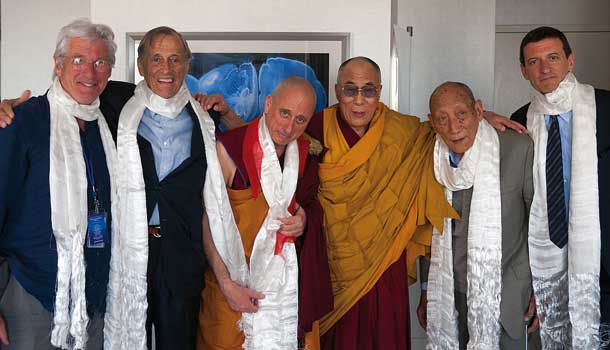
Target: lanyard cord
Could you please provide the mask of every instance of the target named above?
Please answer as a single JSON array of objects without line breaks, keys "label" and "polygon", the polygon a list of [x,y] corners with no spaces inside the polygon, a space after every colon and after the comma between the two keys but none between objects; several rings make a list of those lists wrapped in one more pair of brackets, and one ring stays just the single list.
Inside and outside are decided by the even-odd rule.
[{"label": "lanyard cord", "polygon": [[84,135],[81,135],[81,144],[83,148],[83,154],[85,162],[86,167],[86,171],[89,182],[92,187],[92,193],[94,208],[94,213],[99,213],[101,209],[101,204],[98,198],[97,187],[96,189],[94,175],[92,163],[91,159],[87,156],[88,150],[85,144]]}]

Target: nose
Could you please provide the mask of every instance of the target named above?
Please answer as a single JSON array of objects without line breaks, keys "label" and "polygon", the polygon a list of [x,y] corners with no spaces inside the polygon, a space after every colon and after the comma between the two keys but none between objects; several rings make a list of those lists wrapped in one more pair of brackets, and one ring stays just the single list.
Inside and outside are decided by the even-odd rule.
[{"label": "nose", "polygon": [[540,66],[543,73],[547,73],[550,72],[550,67],[549,63],[545,60],[541,60],[541,66]]},{"label": "nose", "polygon": [[460,121],[457,117],[451,116],[448,119],[448,127],[450,132],[453,133],[458,133],[462,128],[461,122]]},{"label": "nose", "polygon": [[93,62],[88,62],[84,64],[83,64],[79,67],[80,69],[81,74],[83,74],[89,77],[94,75],[95,71],[95,67]]},{"label": "nose", "polygon": [[169,72],[171,69],[171,64],[169,59],[165,60],[162,60],[164,61],[160,64],[160,68],[162,72]]},{"label": "nose", "polygon": [[354,103],[358,105],[360,105],[364,103],[365,101],[365,97],[363,95],[362,91],[358,91],[355,97],[354,98]]},{"label": "nose", "polygon": [[289,120],[283,126],[283,131],[288,135],[290,135],[292,132],[294,128],[294,124],[293,122]]}]

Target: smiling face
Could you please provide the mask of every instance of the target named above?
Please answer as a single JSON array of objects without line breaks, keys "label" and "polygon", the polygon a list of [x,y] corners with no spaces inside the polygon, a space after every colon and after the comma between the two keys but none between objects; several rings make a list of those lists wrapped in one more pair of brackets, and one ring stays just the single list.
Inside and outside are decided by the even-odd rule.
[{"label": "smiling face", "polygon": [[143,76],[151,90],[159,96],[167,99],[176,95],[180,88],[189,69],[189,60],[185,55],[185,49],[180,39],[174,35],[160,34],[151,41],[149,45],[145,47],[143,56],[138,58],[138,67],[139,73]]},{"label": "smiling face", "polygon": [[[339,105],[340,112],[341,116],[352,129],[361,137],[365,132],[375,113],[380,96],[381,88],[380,76],[373,66],[369,63],[363,60],[356,59],[348,63],[339,73],[338,82],[335,86],[335,91]],[[343,88],[347,86],[354,86],[359,89],[368,86],[377,89],[376,94],[372,97],[364,97],[361,90],[353,97],[346,96]]]},{"label": "smiling face", "polygon": [[[106,44],[101,40],[90,41],[79,37],[69,39],[65,56],[54,58],[54,70],[63,89],[78,103],[87,105],[93,103],[105,88],[111,73],[111,65],[96,66],[92,63],[100,59],[108,61],[108,50]],[[73,59],[80,57],[83,64],[75,65]],[[63,65],[61,62],[62,57],[63,59]]]},{"label": "smiling face", "polygon": [[429,119],[434,129],[441,137],[450,150],[461,155],[467,151],[473,145],[476,135],[478,129],[478,125],[483,116],[483,112],[481,100],[473,101],[467,92],[461,87],[457,85],[449,83],[443,85],[437,89],[431,99]]},{"label": "smiling face", "polygon": [[316,100],[315,93],[311,87],[298,84],[291,85],[282,85],[272,94],[267,96],[264,109],[266,124],[279,156],[288,144],[302,135],[306,128],[314,112]]},{"label": "smiling face", "polygon": [[573,70],[574,64],[574,58],[572,53],[569,57],[566,57],[561,40],[557,38],[547,38],[536,42],[532,42],[526,45],[523,49],[524,65],[521,65],[521,70],[525,79],[530,81],[531,85],[539,92],[545,94],[554,91],[565,77],[568,72]]}]

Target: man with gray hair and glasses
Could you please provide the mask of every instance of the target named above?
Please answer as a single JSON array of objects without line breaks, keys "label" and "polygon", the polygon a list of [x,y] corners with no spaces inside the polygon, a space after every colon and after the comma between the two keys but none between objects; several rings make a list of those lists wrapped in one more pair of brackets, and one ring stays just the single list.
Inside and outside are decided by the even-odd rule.
[{"label": "man with gray hair and glasses", "polygon": [[47,93],[31,99],[15,109],[16,119],[9,127],[0,130],[0,247],[0,254],[7,262],[8,271],[0,301],[0,341],[11,349],[53,349],[57,348],[101,349],[109,269],[111,236],[116,227],[113,186],[117,160],[112,134],[100,110],[99,94],[105,89],[115,58],[114,34],[108,26],[78,19],[60,30],[54,55],[54,79]]}]

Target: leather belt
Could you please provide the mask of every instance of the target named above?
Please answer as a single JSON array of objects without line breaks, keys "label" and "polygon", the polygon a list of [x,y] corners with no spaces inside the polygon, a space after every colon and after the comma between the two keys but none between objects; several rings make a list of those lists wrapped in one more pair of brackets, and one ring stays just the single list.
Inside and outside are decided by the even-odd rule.
[{"label": "leather belt", "polygon": [[155,237],[155,238],[159,238],[162,236],[160,226],[148,226],[148,231],[149,235]]}]

